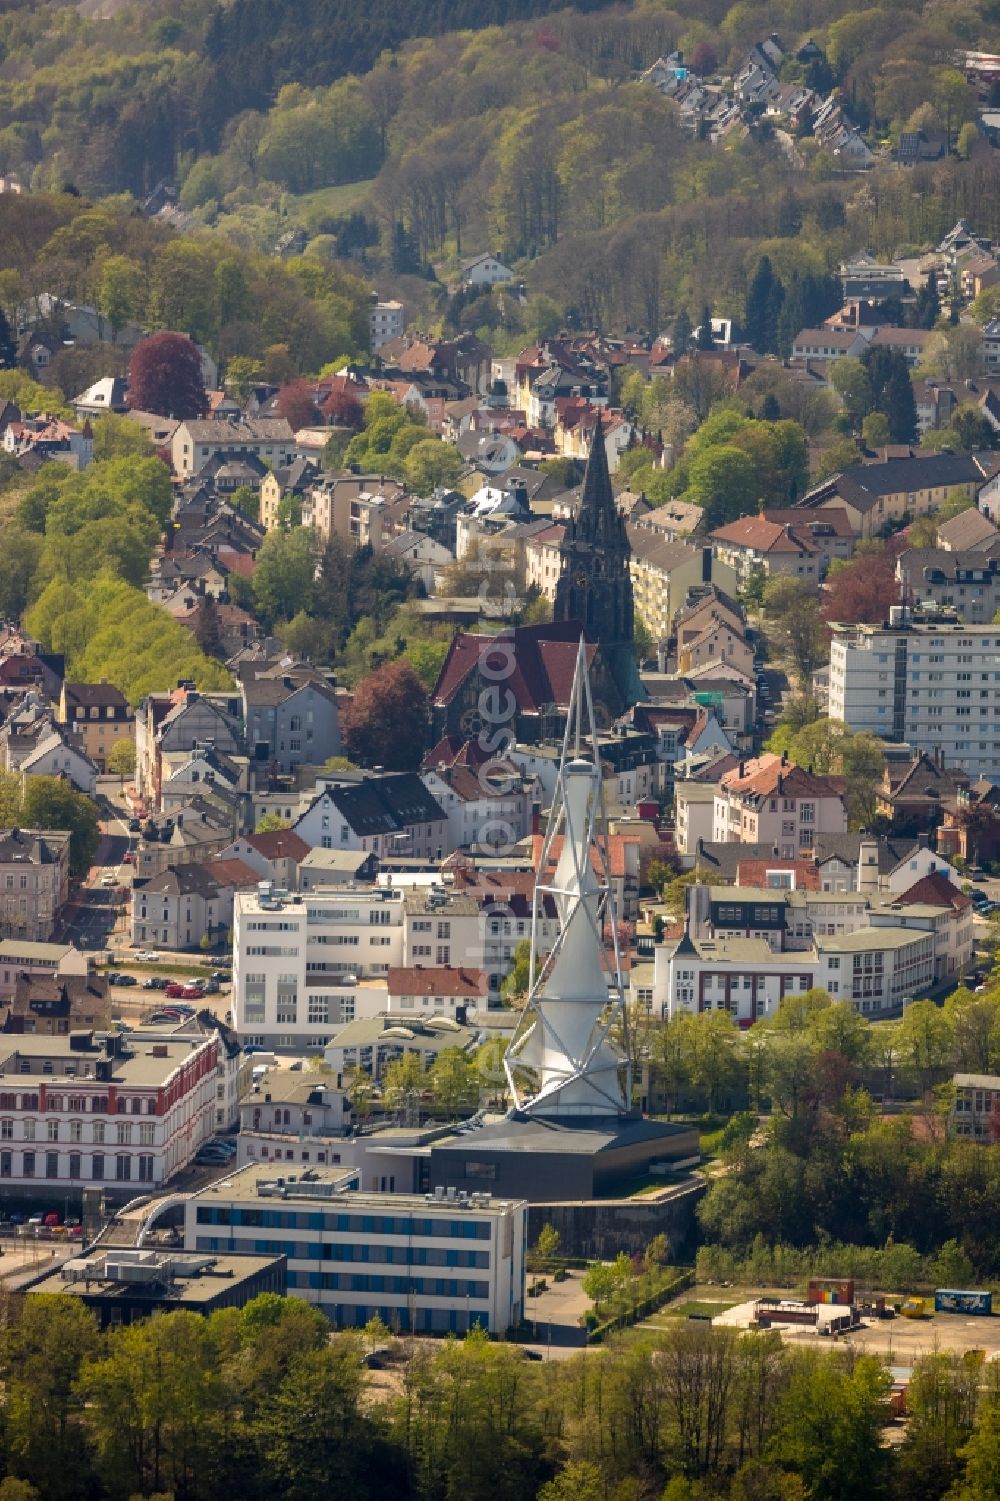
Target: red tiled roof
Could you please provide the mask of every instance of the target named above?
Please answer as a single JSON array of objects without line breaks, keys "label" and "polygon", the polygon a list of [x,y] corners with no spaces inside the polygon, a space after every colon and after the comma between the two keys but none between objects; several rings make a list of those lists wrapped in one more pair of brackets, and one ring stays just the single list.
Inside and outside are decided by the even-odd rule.
[{"label": "red tiled roof", "polygon": [[387,990],[390,995],[444,996],[486,998],[489,992],[488,976],[485,971],[478,969],[447,966],[433,967],[417,965],[412,967],[389,967],[387,975]]},{"label": "red tiled roof", "polygon": [[219,885],[237,888],[256,887],[260,879],[259,873],[238,857],[227,857],[214,859],[204,862],[202,867]]},{"label": "red tiled roof", "polygon": [[[625,850],[627,845],[638,845],[639,841],[638,837],[619,835],[611,835],[608,839],[608,860],[612,878],[624,878],[626,871]],[[558,836],[551,842],[549,874],[554,870],[562,850],[562,836]],[[540,835],[532,835],[532,861],[537,870],[541,858],[544,836]],[[592,850],[592,864],[596,872],[600,875],[600,863],[596,850]]]},{"label": "red tiled roof", "polygon": [[744,517],[715,529],[710,535],[717,540],[763,553],[810,553],[819,551],[817,545],[807,531],[801,533],[790,524],[779,524],[768,520],[762,515]]},{"label": "red tiled roof", "polygon": [[933,905],[949,906],[958,911],[965,910],[971,903],[971,898],[961,892],[944,874],[932,872],[916,882],[913,886],[897,897],[893,904],[923,903]]},{"label": "red tiled roof", "polygon": [[730,772],[722,778],[722,786],[727,790],[738,794],[767,797],[777,793],[780,779],[782,795],[829,797],[843,794],[843,778],[819,776],[792,762],[783,763],[782,758],[774,753],[767,753],[744,764],[744,773]]},{"label": "red tiled roof", "polygon": [[736,873],[736,886],[763,888],[767,886],[767,871],[794,871],[796,889],[819,891],[821,885],[819,867],[812,861],[768,859],[769,860],[750,859],[738,862]]},{"label": "red tiled roof", "polygon": [[[573,621],[539,626],[517,627],[493,637],[460,632],[454,637],[434,691],[433,700],[437,705],[449,704],[481,661],[494,673],[509,663],[511,676],[503,678],[503,687],[511,693],[520,712],[537,712],[550,703],[562,708],[569,704],[579,643],[580,627]],[[589,643],[586,648],[588,663],[592,662],[597,647]]]},{"label": "red tiled roof", "polygon": [[297,863],[301,862],[309,853],[311,846],[292,830],[271,830],[244,836],[247,843],[266,859],[270,860],[286,858],[291,858]]},{"label": "red tiled roof", "polygon": [[491,753],[481,746],[479,738],[464,739],[459,736],[444,736],[425,755],[421,764],[421,771],[438,770],[442,765],[446,767],[464,766],[477,769],[491,759]]}]

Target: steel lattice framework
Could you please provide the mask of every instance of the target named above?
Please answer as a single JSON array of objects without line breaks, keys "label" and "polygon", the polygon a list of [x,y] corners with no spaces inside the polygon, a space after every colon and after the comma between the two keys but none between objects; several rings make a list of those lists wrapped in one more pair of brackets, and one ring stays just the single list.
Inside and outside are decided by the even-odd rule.
[{"label": "steel lattice framework", "polygon": [[[529,975],[533,977],[528,999],[504,1059],[515,1111],[552,1118],[623,1115],[631,1111],[631,1076],[618,930],[611,881],[606,819],[597,732],[584,640],[581,636],[555,793],[537,871],[533,900]],[[559,933],[536,973],[542,919],[548,897],[554,902],[559,920]],[[604,925],[610,925],[611,955],[605,947]],[[612,1035],[617,1028],[623,1045],[619,1050]],[[611,958],[610,985],[605,971]],[[549,876],[556,848],[555,870]]]}]

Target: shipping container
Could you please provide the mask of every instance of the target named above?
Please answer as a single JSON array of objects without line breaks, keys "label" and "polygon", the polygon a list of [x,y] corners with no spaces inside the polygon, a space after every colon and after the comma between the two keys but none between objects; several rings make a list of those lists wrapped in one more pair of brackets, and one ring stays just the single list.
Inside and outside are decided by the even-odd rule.
[{"label": "shipping container", "polygon": [[850,1306],[854,1303],[855,1287],[854,1279],[842,1278],[813,1278],[808,1285],[807,1301],[812,1304]]},{"label": "shipping container", "polygon": [[934,1296],[935,1311],[939,1312],[960,1313],[984,1316],[992,1314],[992,1293],[988,1291],[937,1289]]}]

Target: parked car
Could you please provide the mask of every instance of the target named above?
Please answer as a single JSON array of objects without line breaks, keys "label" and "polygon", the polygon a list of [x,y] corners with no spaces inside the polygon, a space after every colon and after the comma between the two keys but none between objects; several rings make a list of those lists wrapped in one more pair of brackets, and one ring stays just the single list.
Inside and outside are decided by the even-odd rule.
[{"label": "parked car", "polygon": [[178,1001],[168,1009],[183,1016],[191,1016],[195,1014],[195,1008],[188,1004]]},{"label": "parked car", "polygon": [[182,996],[185,987],[179,981],[169,981],[164,988],[166,995],[170,997],[178,997]]},{"label": "parked car", "polygon": [[109,985],[114,985],[118,983],[120,979],[119,973],[115,971],[107,971],[105,977]]},{"label": "parked car", "polygon": [[118,974],[116,983],[121,986],[135,986],[138,982],[136,976],[126,973]]},{"label": "parked car", "polygon": [[227,1155],[231,1157],[236,1155],[237,1147],[235,1143],[229,1139],[216,1137],[211,1140],[207,1145],[213,1148],[217,1147],[222,1149]]},{"label": "parked car", "polygon": [[118,882],[117,876],[113,872],[108,872],[101,877],[100,884],[103,888],[111,888],[117,886]]},{"label": "parked car", "polygon": [[178,1023],[183,1019],[180,1013],[170,1008],[159,1011],[150,1016],[149,1021],[154,1024],[165,1023]]},{"label": "parked car", "polygon": [[203,992],[199,986],[186,985],[181,989],[180,996],[187,1000],[194,999],[201,999],[203,996]]},{"label": "parked car", "polygon": [[138,955],[139,962],[148,963],[152,963],[159,962],[161,958],[161,954],[156,951],[141,951]]},{"label": "parked car", "polygon": [[209,979],[204,985],[203,990],[203,994],[218,994],[220,990],[219,982],[213,979]]}]

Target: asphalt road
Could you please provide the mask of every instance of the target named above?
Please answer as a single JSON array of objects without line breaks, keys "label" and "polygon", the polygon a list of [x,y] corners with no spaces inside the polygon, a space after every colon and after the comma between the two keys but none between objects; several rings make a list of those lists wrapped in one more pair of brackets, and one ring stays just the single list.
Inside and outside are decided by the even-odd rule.
[{"label": "asphalt road", "polygon": [[[99,951],[108,947],[116,928],[123,939],[127,936],[127,909],[132,867],[123,859],[136,839],[128,833],[127,817],[109,801],[106,792],[101,802],[106,815],[101,822],[101,837],[94,864],[71,898],[54,935],[56,941],[70,942],[83,951]],[[115,886],[104,886],[103,879],[114,876]]]}]

